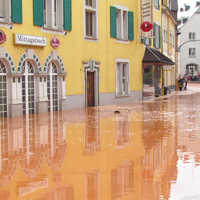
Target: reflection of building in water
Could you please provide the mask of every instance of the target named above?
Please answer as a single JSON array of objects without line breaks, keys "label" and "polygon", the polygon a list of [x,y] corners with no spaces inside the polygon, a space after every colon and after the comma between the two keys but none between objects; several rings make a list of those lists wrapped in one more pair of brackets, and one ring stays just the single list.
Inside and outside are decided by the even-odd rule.
[{"label": "reflection of building in water", "polygon": [[[60,167],[63,161],[65,155],[66,149],[66,138],[65,125],[62,119],[62,113],[52,113],[47,116],[29,115],[25,116],[23,120],[20,120],[20,124],[17,119],[5,119],[0,121],[1,132],[0,133],[0,183],[3,182],[5,183],[5,179],[11,179],[15,172],[17,162],[19,162],[21,168],[25,174],[31,177],[35,176],[40,168],[41,162],[42,164],[42,159],[46,158],[51,167]],[[4,177],[3,181],[1,181],[1,177]],[[48,122],[47,124],[46,118],[48,118]]]},{"label": "reflection of building in water", "polygon": [[90,153],[95,152],[99,150],[100,150],[100,138],[99,121],[99,114],[98,110],[92,109],[91,108],[87,110],[87,118],[85,130],[85,151]]},{"label": "reflection of building in water", "polygon": [[129,161],[126,161],[121,165],[117,167],[111,171],[111,195],[113,199],[116,198],[123,197],[127,195],[129,193],[133,191],[134,183],[134,178],[133,163]]},{"label": "reflection of building in water", "polygon": [[4,185],[8,183],[13,175],[15,171],[16,167],[16,162],[11,154],[9,150],[9,133],[10,135],[9,128],[9,119],[1,119],[0,122],[0,185]]},{"label": "reflection of building in water", "polygon": [[99,174],[98,172],[90,172],[86,174],[86,200],[100,200],[99,195],[100,191]]},{"label": "reflection of building in water", "polygon": [[117,146],[123,146],[129,143],[130,137],[130,124],[129,113],[121,113],[120,115],[116,115],[116,142]]},{"label": "reflection of building in water", "polygon": [[52,189],[51,186],[45,194],[44,194],[39,198],[36,200],[74,200],[74,190],[72,186],[68,185],[62,183],[62,177],[60,173],[58,172],[54,172],[53,177],[53,181],[54,183]]},{"label": "reflection of building in water", "polygon": [[142,190],[143,200],[156,199],[169,199],[170,187],[171,181],[176,179],[176,165],[177,161],[176,146],[176,130],[173,125],[175,118],[170,118],[166,121],[167,111],[170,113],[170,109],[169,104],[166,109],[161,103],[161,107],[157,104],[157,109],[151,119],[148,114],[144,115],[144,127],[143,140],[145,148],[145,155],[143,161],[143,170],[142,175],[144,179]]}]

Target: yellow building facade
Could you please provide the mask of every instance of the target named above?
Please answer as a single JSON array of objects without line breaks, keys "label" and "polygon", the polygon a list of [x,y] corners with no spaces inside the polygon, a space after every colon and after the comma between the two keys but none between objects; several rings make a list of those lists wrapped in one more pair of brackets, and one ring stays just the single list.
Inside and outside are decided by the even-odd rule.
[{"label": "yellow building facade", "polygon": [[175,65],[171,66],[167,65],[163,67],[163,87],[167,88],[168,91],[175,89],[176,83],[176,64],[177,60],[176,51],[177,44],[176,40],[177,40],[176,34],[177,26],[177,21],[176,17],[177,9],[176,1],[171,1],[165,0],[164,2],[163,0],[162,11],[162,39],[163,37],[162,50],[163,54],[169,57],[173,62],[174,60]]},{"label": "yellow building facade", "polygon": [[0,108],[1,116],[12,116],[58,110],[118,103],[124,103],[142,99],[142,61],[144,53],[144,47],[141,42],[140,33],[140,25],[141,21],[140,8],[140,2],[136,0],[121,1],[79,0],[75,2],[70,0],[56,1],[46,0],[42,1],[36,0],[20,0],[16,1],[10,0],[2,6],[6,9],[1,14],[0,27],[3,37],[0,47],[0,59],[2,83],[2,94],[0,104]]}]

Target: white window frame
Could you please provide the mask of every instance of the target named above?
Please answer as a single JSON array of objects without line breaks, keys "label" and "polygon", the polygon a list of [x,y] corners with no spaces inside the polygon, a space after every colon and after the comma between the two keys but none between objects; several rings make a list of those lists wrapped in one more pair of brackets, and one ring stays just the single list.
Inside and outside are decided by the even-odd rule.
[{"label": "white window frame", "polygon": [[[44,28],[49,29],[58,30],[63,31],[64,27],[64,17],[63,4],[63,0],[44,0],[44,4],[46,5],[44,9]],[[55,10],[55,1],[56,3],[56,13]]]},{"label": "white window frame", "polygon": [[196,48],[189,48],[189,57],[193,58],[196,57]]},{"label": "white window frame", "polygon": [[[128,38],[128,13],[129,9],[126,7],[118,5],[114,5],[117,10],[117,12],[120,12],[120,30],[118,30],[118,21],[116,18],[117,22],[116,21],[117,29],[117,38],[116,38],[117,40],[126,41],[128,42],[129,41]],[[124,12],[126,12],[126,19],[127,23],[125,28],[124,26]],[[126,27],[126,32],[125,30]]]},{"label": "white window frame", "polygon": [[[87,40],[91,40],[95,41],[98,40],[98,0],[91,0],[93,1],[95,6],[94,7],[88,6],[86,5],[86,1],[88,0],[83,0],[83,16],[84,16],[83,18],[84,22],[83,20],[84,30],[84,39]],[[93,34],[95,35],[89,36],[85,33],[87,33],[86,26],[86,11],[92,12],[95,13],[95,21],[94,21],[92,29],[93,29]]]},{"label": "white window frame", "polygon": [[[129,96],[130,94],[130,61],[127,59],[116,59],[116,64],[115,62],[116,68],[116,97],[120,97]],[[118,67],[121,62],[121,64],[125,64],[127,65],[127,69],[126,72],[128,73],[127,78],[126,82],[127,81],[128,82],[127,85],[128,85],[127,87],[129,88],[126,88],[127,92],[121,91],[119,91],[119,84],[123,84],[121,83],[119,83],[118,77],[119,71]],[[121,74],[120,76],[122,76]]]},{"label": "white window frame", "polygon": [[[33,76],[34,90],[34,112],[32,113],[36,113],[36,100],[35,102],[36,94],[36,84],[35,73],[35,69],[33,63],[29,62],[31,61],[26,60],[24,64],[25,66],[25,70],[22,75],[24,76],[25,86],[24,88],[22,86],[22,90],[24,89],[25,91],[25,102],[22,101],[22,104],[26,103],[26,110],[22,109],[22,112],[26,111],[25,112],[24,114],[28,115],[30,110],[29,101],[29,89],[30,89],[28,85],[29,83],[28,78],[30,77],[28,76]],[[29,73],[28,70],[28,61],[30,65],[31,64],[34,70],[34,72],[33,73]],[[21,83],[22,85],[22,80]],[[23,95],[22,96],[23,98]]]},{"label": "white window frame", "polygon": [[[56,111],[59,111],[60,107],[59,102],[59,82],[58,71],[58,67],[55,63],[51,62],[49,65],[49,70],[48,74],[49,78],[49,82],[50,86],[49,84],[50,94],[49,92],[50,98],[48,100],[50,105],[48,105],[48,109],[50,112],[55,111],[54,109],[55,105],[54,107],[53,100],[54,100],[53,95],[56,94],[57,94],[57,109]],[[54,93],[53,89],[56,89],[54,88],[53,87],[53,76],[54,76],[58,77],[56,78],[57,82],[57,91],[58,92]],[[53,70],[53,65],[55,65],[57,70],[57,73],[54,73]],[[47,84],[48,82],[48,77],[47,79]],[[48,90],[48,87],[47,88]],[[48,95],[48,92],[47,93]]]},{"label": "white window frame", "polygon": [[11,0],[0,0],[3,1],[5,4],[5,9],[4,7],[5,13],[4,12],[5,15],[1,18],[0,19],[0,23],[4,23],[3,24],[7,23],[11,23]]},{"label": "white window frame", "polygon": [[[5,63],[1,60],[0,61],[4,66],[6,70],[6,73],[0,73],[0,76],[4,77],[5,75],[6,79],[6,82],[1,81],[4,83],[6,83],[6,100],[6,104],[7,107],[6,112],[5,109],[3,113],[6,115],[1,116],[2,112],[1,111],[0,117],[8,117],[9,116],[8,111],[8,91],[9,93],[8,88],[8,69]],[[5,89],[5,88],[2,88],[1,91],[3,92]],[[4,104],[2,103],[1,105],[6,105]]]}]

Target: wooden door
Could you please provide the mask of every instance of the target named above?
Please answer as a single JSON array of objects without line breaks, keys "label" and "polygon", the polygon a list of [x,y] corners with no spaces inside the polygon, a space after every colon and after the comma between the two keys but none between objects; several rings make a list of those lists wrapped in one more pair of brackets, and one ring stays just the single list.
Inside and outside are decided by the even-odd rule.
[{"label": "wooden door", "polygon": [[95,73],[93,72],[87,72],[87,106],[95,106],[95,80],[94,82]]}]

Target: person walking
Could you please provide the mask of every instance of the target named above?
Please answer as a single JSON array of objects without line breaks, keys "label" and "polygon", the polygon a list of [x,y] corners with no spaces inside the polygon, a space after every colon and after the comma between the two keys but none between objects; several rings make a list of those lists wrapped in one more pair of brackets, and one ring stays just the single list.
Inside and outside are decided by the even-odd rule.
[{"label": "person walking", "polygon": [[181,76],[180,79],[178,81],[179,90],[182,91],[184,82],[184,80]]},{"label": "person walking", "polygon": [[186,76],[184,76],[184,90],[187,90],[187,81],[188,81]]}]

